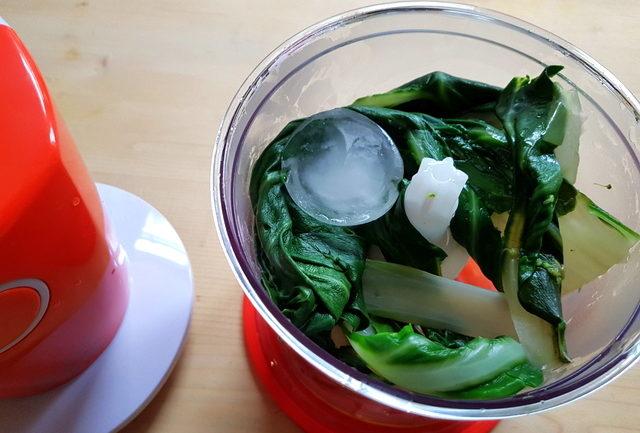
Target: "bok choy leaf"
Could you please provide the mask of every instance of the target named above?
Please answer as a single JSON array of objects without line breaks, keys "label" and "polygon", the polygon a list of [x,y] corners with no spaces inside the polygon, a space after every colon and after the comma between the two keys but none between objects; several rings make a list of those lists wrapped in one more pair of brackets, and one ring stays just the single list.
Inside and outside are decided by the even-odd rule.
[{"label": "bok choy leaf", "polygon": [[[557,248],[558,242],[552,242],[560,236],[553,226],[557,220],[556,209],[560,188],[563,182],[562,170],[553,152],[559,143],[545,140],[545,136],[553,122],[558,99],[561,94],[560,87],[551,80],[563,67],[549,66],[535,79],[515,77],[504,90],[496,107],[496,112],[504,126],[507,138],[512,146],[514,173],[513,202],[506,228],[504,244],[506,249],[504,257],[502,287],[506,294],[514,319],[516,330],[530,358],[538,365],[554,365],[559,359],[568,363],[569,359],[564,338],[565,323],[562,317],[560,293],[562,280],[562,249]],[[549,344],[549,327],[553,328],[552,340],[556,344]],[[541,323],[539,318],[549,324]]]},{"label": "bok choy leaf", "polygon": [[441,262],[446,256],[443,250],[426,240],[413,226],[407,218],[404,207],[404,195],[408,182],[404,179],[400,187],[400,195],[392,209],[379,219],[355,228],[356,232],[360,234],[366,241],[379,247],[386,260],[395,263],[399,263],[433,273],[439,274]]},{"label": "bok choy leaf", "polygon": [[[360,226],[342,227],[325,224],[304,213],[290,198],[284,186],[287,174],[281,167],[282,154],[291,134],[304,119],[293,121],[270,143],[254,165],[249,191],[256,218],[255,227],[263,285],[285,316],[320,345],[365,372],[367,367],[400,387],[448,398],[502,398],[542,382],[541,368],[554,368],[559,361],[568,361],[560,294],[576,289],[624,260],[640,237],[573,187],[577,172],[580,130],[578,94],[564,91],[552,79],[562,68],[550,65],[538,78],[515,78],[503,89],[435,71],[386,93],[361,98],[346,108],[364,115],[383,128],[397,146],[404,163],[404,180],[399,184],[400,199],[383,217]],[[469,178],[458,198],[459,204],[448,229],[456,242],[463,246],[501,293],[492,292],[438,277],[446,252],[422,237],[405,216],[403,193],[424,157],[440,161],[449,157]],[[352,347],[335,348],[329,335],[340,332],[345,329]],[[365,261],[365,250],[379,247],[388,263]],[[498,213],[507,223],[498,223]],[[356,360],[353,349],[362,359]]]},{"label": "bok choy leaf", "polygon": [[559,227],[563,238],[565,265],[565,270],[562,291],[565,294],[577,289],[605,273],[615,264],[625,262],[632,247],[640,241],[640,235],[629,228],[598,206],[585,195],[578,192],[575,198],[575,206],[573,210],[559,218]]},{"label": "bok choy leaf", "polygon": [[440,71],[436,71],[420,77],[386,93],[373,95],[357,99],[353,105],[393,108],[408,112],[419,112],[442,117],[460,116],[465,113],[473,111],[486,111],[492,109],[500,93],[500,88],[483,83],[453,76]]},{"label": "bok choy leaf", "polygon": [[299,328],[323,347],[331,349],[330,331],[335,325],[345,322],[353,329],[360,329],[368,326],[368,317],[363,304],[361,290],[361,276],[364,268],[365,246],[361,238],[349,228],[325,224],[308,215],[297,206],[286,192],[284,184],[286,175],[280,164],[282,152],[290,134],[295,128],[295,122],[288,126],[265,150],[254,167],[250,188],[256,219],[256,233],[261,246],[260,254],[263,271],[262,279],[271,297],[281,310]]},{"label": "bok choy leaf", "polygon": [[367,336],[352,332],[348,337],[353,348],[371,369],[396,385],[418,392],[452,398],[499,398],[509,396],[527,386],[539,386],[542,382],[542,372],[530,365],[520,344],[507,336],[494,339],[476,338],[458,348],[449,348],[413,331],[412,326],[406,326],[398,332],[384,332]]}]

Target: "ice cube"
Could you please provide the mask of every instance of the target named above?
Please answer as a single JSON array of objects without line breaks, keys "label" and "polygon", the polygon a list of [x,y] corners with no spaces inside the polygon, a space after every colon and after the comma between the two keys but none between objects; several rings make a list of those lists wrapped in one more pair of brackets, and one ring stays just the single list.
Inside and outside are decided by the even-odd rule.
[{"label": "ice cube", "polygon": [[338,108],[313,115],[305,120],[292,134],[283,154],[283,167],[288,173],[285,185],[294,202],[307,213],[320,221],[335,225],[348,226],[362,224],[379,218],[393,206],[398,196],[398,185],[403,175],[403,163],[397,147],[383,129],[365,116],[349,109]]}]

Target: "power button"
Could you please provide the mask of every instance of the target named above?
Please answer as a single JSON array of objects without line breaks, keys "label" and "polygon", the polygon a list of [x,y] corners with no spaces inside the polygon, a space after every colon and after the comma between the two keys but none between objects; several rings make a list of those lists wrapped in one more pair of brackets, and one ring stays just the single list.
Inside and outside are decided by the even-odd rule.
[{"label": "power button", "polygon": [[5,352],[25,338],[38,324],[44,315],[49,302],[49,291],[47,286],[43,281],[36,279],[22,279],[0,285],[0,353]]}]

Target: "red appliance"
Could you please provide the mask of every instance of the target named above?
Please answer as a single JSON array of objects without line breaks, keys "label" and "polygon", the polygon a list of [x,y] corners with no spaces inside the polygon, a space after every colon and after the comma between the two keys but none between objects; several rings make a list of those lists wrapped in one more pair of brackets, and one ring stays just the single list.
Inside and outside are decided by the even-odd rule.
[{"label": "red appliance", "polygon": [[121,323],[127,306],[128,284],[125,255],[110,234],[97,191],[48,92],[44,81],[33,60],[13,30],[0,19],[0,246],[0,398],[22,397],[46,391],[74,378],[88,367],[110,343]]}]

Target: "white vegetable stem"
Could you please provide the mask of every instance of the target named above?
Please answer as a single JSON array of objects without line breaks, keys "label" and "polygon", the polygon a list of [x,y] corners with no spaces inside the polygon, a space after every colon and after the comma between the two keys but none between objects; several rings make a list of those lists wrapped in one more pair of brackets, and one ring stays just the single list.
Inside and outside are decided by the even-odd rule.
[{"label": "white vegetable stem", "polygon": [[452,157],[439,161],[429,158],[423,158],[418,171],[412,178],[411,182],[406,190],[404,200],[405,212],[410,222],[426,240],[443,249],[448,257],[442,262],[442,273],[444,277],[455,278],[467,262],[469,257],[465,249],[454,241],[449,230],[449,225],[458,205],[458,198],[468,178],[466,174],[454,167]]},{"label": "white vegetable stem", "polygon": [[517,249],[509,248],[505,252],[505,261],[503,269],[503,287],[505,299],[508,304],[512,321],[520,343],[521,343],[530,362],[537,367],[552,370],[560,365],[558,351],[556,345],[556,337],[554,329],[549,323],[525,310],[518,298],[518,279],[519,253]]},{"label": "white vegetable stem", "polygon": [[491,291],[438,276],[413,268],[391,263],[367,260],[363,277],[363,291],[365,303],[369,312],[378,316],[437,329],[448,329],[465,335],[492,338],[499,336],[516,336],[506,300],[502,293]]},{"label": "white vegetable stem", "polygon": [[[579,152],[580,138],[582,130],[582,125],[585,119],[581,112],[581,106],[578,93],[574,88],[566,90],[557,85],[561,95],[552,116],[551,124],[544,138],[548,141],[557,145],[554,151],[554,153],[560,165],[564,178],[573,185],[576,181],[579,161]],[[563,132],[561,141],[556,138],[555,131],[561,131]],[[556,117],[562,126],[557,128],[553,123]]]},{"label": "white vegetable stem", "polygon": [[624,263],[628,260],[631,248],[637,243],[640,238],[636,233],[625,227],[607,213],[598,207],[584,194],[578,193],[576,197],[576,203],[573,211],[559,218],[559,226],[562,234],[564,253],[564,277],[562,285],[562,295],[566,294],[581,287],[591,281],[604,274],[616,264]]}]

